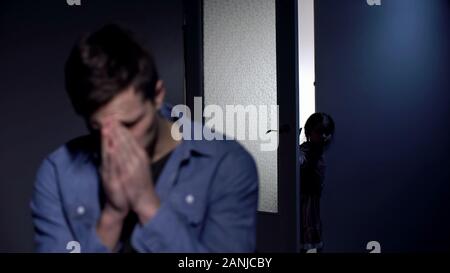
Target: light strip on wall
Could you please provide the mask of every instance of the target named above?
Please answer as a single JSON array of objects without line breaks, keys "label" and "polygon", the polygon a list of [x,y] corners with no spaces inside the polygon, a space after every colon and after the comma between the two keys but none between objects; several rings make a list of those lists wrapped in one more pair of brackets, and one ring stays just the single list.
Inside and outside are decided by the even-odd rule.
[{"label": "light strip on wall", "polygon": [[[298,29],[299,33],[298,38],[299,49],[298,53],[299,57],[299,118],[300,123],[298,127],[303,127],[308,117],[315,112],[315,88],[314,84],[315,80],[315,64],[314,21],[314,0],[298,0]],[[303,130],[300,139],[301,142],[306,141]]]}]

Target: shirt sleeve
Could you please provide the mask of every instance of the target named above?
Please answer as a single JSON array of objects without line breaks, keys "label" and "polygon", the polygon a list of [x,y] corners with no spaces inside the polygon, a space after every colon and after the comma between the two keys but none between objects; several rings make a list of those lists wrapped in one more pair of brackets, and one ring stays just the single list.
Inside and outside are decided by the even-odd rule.
[{"label": "shirt sleeve", "polygon": [[229,153],[222,159],[209,192],[213,197],[208,205],[208,212],[204,221],[200,236],[194,234],[186,220],[178,215],[168,202],[163,203],[155,216],[145,225],[137,227],[132,236],[132,242],[137,251],[142,252],[249,252],[255,251],[256,233],[256,221],[258,190],[258,178],[256,166],[254,160],[242,147]]}]

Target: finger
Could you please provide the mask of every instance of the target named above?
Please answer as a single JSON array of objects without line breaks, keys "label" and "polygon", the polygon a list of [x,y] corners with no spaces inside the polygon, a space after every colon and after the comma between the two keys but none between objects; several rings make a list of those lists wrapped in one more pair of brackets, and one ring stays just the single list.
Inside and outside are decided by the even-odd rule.
[{"label": "finger", "polygon": [[130,161],[134,160],[135,155],[136,157],[135,151],[133,151],[133,143],[137,141],[135,139],[132,135],[129,131],[129,130],[122,126],[122,125],[118,124],[116,128],[117,137],[119,140],[122,146],[123,152],[126,159]]},{"label": "finger", "polygon": [[106,131],[107,130],[106,128],[102,128],[101,131],[101,153],[102,165],[107,162],[107,153],[108,139]]},{"label": "finger", "polygon": [[121,141],[125,142],[126,144],[125,146],[127,150],[127,152],[133,162],[135,163],[134,160],[146,160],[147,163],[148,161],[146,151],[143,149],[139,143],[127,128],[120,126],[119,130],[120,132]]},{"label": "finger", "polygon": [[120,172],[119,164],[117,164],[116,156],[118,153],[118,146],[114,134],[114,127],[113,120],[106,121],[102,130],[102,154],[107,164],[109,175],[111,176],[111,180],[115,179],[119,176]]},{"label": "finger", "polygon": [[101,177],[103,181],[103,182],[108,181],[111,179],[111,170],[109,161],[107,156],[105,156],[102,162],[100,171],[101,173]]},{"label": "finger", "polygon": [[101,161],[102,175],[103,175],[107,176],[104,178],[108,178],[110,175],[110,154],[109,156],[110,151],[110,147],[112,144],[106,128],[102,128],[101,133]]},{"label": "finger", "polygon": [[132,154],[136,155],[140,159],[147,159],[147,154],[145,150],[132,135],[128,132],[125,133],[128,134],[129,144],[129,148]]},{"label": "finger", "polygon": [[116,154],[114,151],[110,151],[107,156],[108,158],[109,167],[110,179],[112,183],[115,183],[120,180],[119,179],[121,174],[121,169],[119,161],[118,162]]},{"label": "finger", "polygon": [[124,144],[124,145],[130,153],[131,150],[132,152],[133,145],[136,141],[134,137],[128,129],[121,125],[119,125],[117,129],[117,131],[119,135],[119,137]]},{"label": "finger", "polygon": [[121,125],[116,122],[113,125],[111,130],[115,145],[115,150],[114,157],[122,175],[127,174],[124,172],[132,172],[132,164],[134,159],[132,154],[131,154],[129,146],[129,142],[124,135],[124,133],[120,127]]},{"label": "finger", "polygon": [[123,136],[122,133],[121,126],[118,122],[114,121],[111,125],[111,134],[114,140],[117,145],[117,149],[121,152],[127,152],[123,150],[121,150],[127,148],[127,144],[126,140]]}]

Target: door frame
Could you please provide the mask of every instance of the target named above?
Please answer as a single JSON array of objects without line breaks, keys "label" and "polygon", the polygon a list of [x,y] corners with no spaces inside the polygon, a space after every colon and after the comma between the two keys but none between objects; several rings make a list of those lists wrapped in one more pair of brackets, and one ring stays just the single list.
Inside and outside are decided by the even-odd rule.
[{"label": "door frame", "polygon": [[[276,18],[277,102],[279,106],[279,131],[277,196],[278,200],[278,213],[257,212],[257,252],[300,252],[300,187],[298,135],[299,114],[298,53],[298,32],[297,19],[298,13],[297,0],[275,0]],[[185,72],[186,104],[193,109],[193,100],[194,96],[202,97],[204,102],[203,75],[203,0],[183,0],[184,24]]]}]

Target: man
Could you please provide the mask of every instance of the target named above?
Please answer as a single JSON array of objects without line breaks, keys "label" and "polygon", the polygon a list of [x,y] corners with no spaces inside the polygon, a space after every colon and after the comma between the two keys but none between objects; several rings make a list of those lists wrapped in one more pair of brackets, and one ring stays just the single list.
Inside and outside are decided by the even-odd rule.
[{"label": "man", "polygon": [[159,80],[153,60],[128,32],[115,25],[108,25],[96,32],[81,39],[72,50],[65,66],[66,88],[75,110],[85,121],[90,131],[89,135],[72,140],[48,156],[43,162],[38,172],[31,206],[36,235],[37,252],[67,252],[66,247],[70,241],[78,242],[82,252],[250,252],[255,250],[255,233],[258,185],[256,166],[253,159],[240,145],[233,141],[179,140],[179,136],[172,136],[171,130],[174,123],[161,115],[163,109],[165,92],[163,82]]}]

